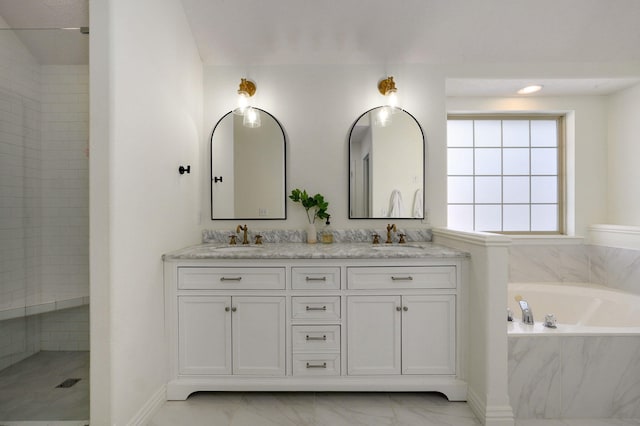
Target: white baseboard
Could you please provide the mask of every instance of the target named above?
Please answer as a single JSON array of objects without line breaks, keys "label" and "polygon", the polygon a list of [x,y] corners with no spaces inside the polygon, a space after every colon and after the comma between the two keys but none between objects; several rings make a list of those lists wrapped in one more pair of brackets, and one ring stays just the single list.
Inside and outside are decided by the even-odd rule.
[{"label": "white baseboard", "polygon": [[515,426],[515,421],[512,409],[510,405],[502,406],[487,406],[484,401],[480,398],[478,396],[470,386],[467,391],[467,402],[472,411],[484,426]]},{"label": "white baseboard", "polygon": [[147,424],[151,419],[158,409],[163,405],[166,400],[166,385],[162,385],[147,401],[136,414],[127,424],[129,426],[142,426]]}]

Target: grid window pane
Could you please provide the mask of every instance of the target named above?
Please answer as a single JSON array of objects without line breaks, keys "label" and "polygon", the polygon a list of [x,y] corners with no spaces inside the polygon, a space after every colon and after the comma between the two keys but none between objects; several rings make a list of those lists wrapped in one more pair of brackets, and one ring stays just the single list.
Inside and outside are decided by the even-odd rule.
[{"label": "grid window pane", "polygon": [[529,194],[529,176],[524,177],[503,177],[503,203],[530,203]]},{"label": "grid window pane", "polygon": [[448,162],[448,175],[473,175],[473,168],[474,150],[471,148],[450,148],[448,151],[447,164]]},{"label": "grid window pane", "polygon": [[448,177],[448,203],[473,203],[474,197],[473,177]]},{"label": "grid window pane", "polygon": [[557,186],[557,177],[553,176],[552,177],[546,176],[531,176],[531,203],[558,203]]},{"label": "grid window pane", "polygon": [[531,120],[531,146],[536,147],[557,147],[557,124],[556,120]]},{"label": "grid window pane", "polygon": [[501,120],[474,120],[475,132],[474,136],[475,138],[475,147],[497,147],[501,146]]},{"label": "grid window pane", "polygon": [[474,221],[473,220],[473,205],[449,205],[448,208],[448,227],[455,229],[466,230],[473,230]]},{"label": "grid window pane", "polygon": [[448,223],[450,227],[480,231],[529,232],[561,232],[563,222],[559,216],[562,211],[562,166],[559,158],[562,147],[559,132],[563,127],[560,117],[545,118],[538,116],[499,119],[495,117],[469,117],[448,120]]},{"label": "grid window pane", "polygon": [[509,148],[503,150],[503,174],[508,175],[529,175],[529,153],[531,151],[527,148]]},{"label": "grid window pane", "polygon": [[499,175],[502,173],[501,162],[501,149],[488,148],[490,149],[475,149],[475,175]]},{"label": "grid window pane", "polygon": [[503,123],[503,147],[529,147],[529,120],[505,120]]},{"label": "grid window pane", "polygon": [[501,203],[501,177],[476,177],[475,182],[475,203]]},{"label": "grid window pane", "polygon": [[503,230],[508,232],[523,231],[530,231],[530,207],[527,203],[526,205],[503,205]]},{"label": "grid window pane", "polygon": [[531,231],[545,231],[549,232],[558,230],[558,225],[557,221],[558,209],[557,205],[531,205]]},{"label": "grid window pane", "polygon": [[475,229],[479,231],[500,231],[502,227],[502,222],[501,205],[477,205],[475,213]]},{"label": "grid window pane", "polygon": [[473,120],[449,120],[447,123],[447,142],[449,147],[473,147]]},{"label": "grid window pane", "polygon": [[553,175],[557,174],[557,157],[558,153],[556,148],[536,148],[531,150],[531,175]]}]

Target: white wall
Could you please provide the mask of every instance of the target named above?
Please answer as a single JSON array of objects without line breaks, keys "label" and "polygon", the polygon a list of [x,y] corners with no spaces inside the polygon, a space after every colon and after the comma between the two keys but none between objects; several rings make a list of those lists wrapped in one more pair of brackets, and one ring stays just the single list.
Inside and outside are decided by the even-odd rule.
[{"label": "white wall", "polygon": [[[162,254],[175,248],[199,242],[199,195],[202,170],[199,165],[201,143],[202,66],[179,0],[92,1],[91,14],[91,106],[91,205],[91,351],[91,421],[92,425],[125,425],[140,416],[139,411],[161,396],[166,380]],[[192,165],[191,174],[178,175],[179,165]]]},{"label": "white wall", "polygon": [[[433,210],[430,223],[442,225],[446,223],[445,189],[446,177],[446,163],[444,78],[437,68],[429,65],[289,65],[291,66],[204,67],[204,128],[207,135],[207,150],[201,162],[206,171],[209,166],[209,137],[215,123],[226,113],[235,107],[237,87],[242,76],[256,82],[257,91],[252,104],[271,113],[281,122],[287,137],[287,196],[294,187],[304,189],[312,193],[322,193],[329,202],[329,210],[334,228],[383,228],[389,220],[348,220],[348,137],[351,126],[360,115],[369,109],[381,105],[384,101],[377,89],[377,82],[388,74],[394,76],[403,107],[415,116],[424,129],[427,147],[427,181],[425,202],[428,210]],[[307,222],[304,209],[287,199],[287,221],[248,221],[249,229],[274,228],[301,229]],[[210,221],[208,208],[210,183],[204,178],[201,204],[207,208],[202,212],[204,229],[233,229],[237,223],[225,221]],[[394,220],[399,226],[414,227],[427,226],[427,221],[407,220]]]},{"label": "white wall", "polygon": [[608,196],[607,200],[608,212],[607,223],[622,225],[640,225],[640,193],[638,187],[640,180],[640,168],[637,163],[640,158],[640,121],[638,117],[640,110],[640,84],[632,88],[622,91],[610,96],[608,114],[609,123],[608,132],[608,163],[609,169]]},{"label": "white wall", "polygon": [[567,140],[566,144],[568,219],[567,234],[572,235],[587,236],[589,225],[602,222],[606,218],[607,170],[607,121],[606,98],[599,96],[574,96],[570,97],[492,98],[471,98],[453,97],[447,98],[447,112],[473,112],[478,113],[501,112],[527,112],[540,111],[566,113]]}]

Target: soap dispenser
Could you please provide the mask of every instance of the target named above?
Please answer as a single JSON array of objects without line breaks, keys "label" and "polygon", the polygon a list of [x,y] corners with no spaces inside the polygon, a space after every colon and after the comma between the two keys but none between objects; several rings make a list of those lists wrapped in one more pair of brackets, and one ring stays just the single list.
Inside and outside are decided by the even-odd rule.
[{"label": "soap dispenser", "polygon": [[321,236],[322,243],[328,244],[333,243],[333,230],[330,224],[330,215],[326,218],[326,222],[324,227],[322,231],[322,238]]}]

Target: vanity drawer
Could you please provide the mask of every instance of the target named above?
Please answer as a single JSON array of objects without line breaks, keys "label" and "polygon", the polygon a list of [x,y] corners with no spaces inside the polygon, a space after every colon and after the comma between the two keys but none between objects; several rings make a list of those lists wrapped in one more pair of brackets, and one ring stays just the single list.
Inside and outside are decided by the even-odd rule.
[{"label": "vanity drawer", "polygon": [[292,318],[295,320],[322,320],[327,321],[340,319],[340,296],[322,296],[318,297],[292,297]]},{"label": "vanity drawer", "polygon": [[230,289],[234,290],[243,289],[276,289],[281,290],[285,289],[285,268],[277,267],[255,268],[250,267],[246,268],[206,267],[182,267],[178,269],[178,289]]},{"label": "vanity drawer", "polygon": [[293,354],[293,376],[335,376],[340,375],[340,353],[330,354],[298,354]]},{"label": "vanity drawer", "polygon": [[426,266],[424,267],[349,267],[347,271],[347,284],[349,289],[407,289],[456,288],[456,266]]},{"label": "vanity drawer", "polygon": [[340,325],[320,325],[314,326],[301,325],[292,327],[293,352],[340,352]]},{"label": "vanity drawer", "polygon": [[340,289],[340,267],[294,267],[292,270],[292,289],[311,289],[315,290],[322,289]]}]

